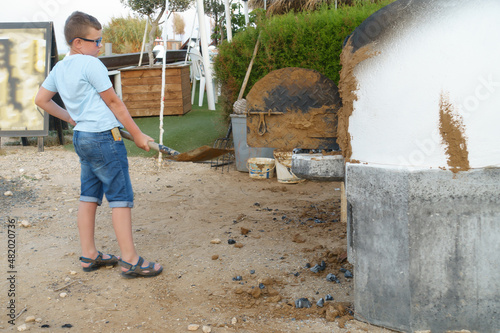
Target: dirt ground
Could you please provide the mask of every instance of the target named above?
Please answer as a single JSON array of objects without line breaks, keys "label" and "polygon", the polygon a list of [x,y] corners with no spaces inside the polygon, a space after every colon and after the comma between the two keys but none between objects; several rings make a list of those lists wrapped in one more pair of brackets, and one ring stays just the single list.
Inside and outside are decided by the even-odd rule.
[{"label": "dirt ground", "polygon": [[[353,270],[346,258],[346,225],[340,222],[340,184],[335,182],[318,182],[308,181],[298,184],[282,184],[275,179],[255,180],[231,167],[223,170],[212,168],[206,164],[164,162],[160,170],[155,159],[134,157],[128,159],[135,193],[135,207],[133,211],[134,235],[139,254],[164,266],[164,272],[158,277],[147,279],[123,279],[118,267],[87,273],[82,271],[78,259],[80,254],[76,220],[79,192],[79,164],[76,154],[59,147],[51,147],[40,153],[34,147],[2,147],[0,158],[0,206],[1,212],[0,245],[4,254],[9,246],[9,220],[15,225],[15,259],[9,263],[6,255],[2,255],[0,286],[3,313],[0,317],[0,330],[15,331],[24,324],[32,332],[188,332],[191,324],[200,325],[197,332],[392,332],[353,319],[353,280],[345,277],[341,269]],[[106,201],[97,212],[96,241],[99,251],[120,255],[111,224],[111,211]],[[295,308],[295,301],[306,297],[313,305],[309,308]],[[15,299],[15,326],[10,323],[9,301]],[[334,298],[321,308],[315,304],[328,294]],[[323,271],[315,273],[308,269],[322,262],[327,265]],[[15,278],[15,297],[8,296],[12,286],[9,280],[13,274]],[[340,283],[326,281],[327,274],[335,274]]]}]

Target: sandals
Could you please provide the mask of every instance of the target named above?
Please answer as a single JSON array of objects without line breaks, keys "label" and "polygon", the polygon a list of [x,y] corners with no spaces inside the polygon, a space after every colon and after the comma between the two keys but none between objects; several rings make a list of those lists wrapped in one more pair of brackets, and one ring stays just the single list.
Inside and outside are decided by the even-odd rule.
[{"label": "sandals", "polygon": [[138,262],[134,265],[121,260],[119,260],[119,265],[124,268],[129,269],[126,271],[122,271],[122,276],[126,278],[149,277],[153,277],[159,275],[162,271],[164,267],[160,267],[158,270],[154,270],[155,263],[151,261],[147,267],[141,267],[145,260],[140,256]]},{"label": "sandals", "polygon": [[103,259],[103,255],[99,250],[98,252],[98,256],[94,259],[92,259],[84,257],[80,257],[79,260],[84,263],[89,263],[91,264],[87,267],[82,267],[84,272],[91,272],[100,268],[100,267],[107,266],[114,266],[120,261],[117,257],[113,255],[108,255],[111,257],[107,259]]}]

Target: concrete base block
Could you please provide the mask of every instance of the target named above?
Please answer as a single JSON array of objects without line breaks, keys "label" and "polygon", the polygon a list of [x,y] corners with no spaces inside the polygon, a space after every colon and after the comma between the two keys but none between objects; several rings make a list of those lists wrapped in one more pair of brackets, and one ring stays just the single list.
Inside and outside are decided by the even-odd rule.
[{"label": "concrete base block", "polygon": [[343,155],[304,154],[294,154],[292,157],[292,172],[298,177],[303,179],[325,181],[338,181],[343,180],[345,173],[345,165]]},{"label": "concrete base block", "polygon": [[356,318],[370,323],[407,332],[430,330],[435,333],[457,330],[468,330],[472,332],[500,333],[500,169],[480,169],[456,174],[442,170],[418,170],[394,169],[355,164],[346,164],[346,191],[349,204],[348,217],[348,259],[354,266],[355,301]]}]

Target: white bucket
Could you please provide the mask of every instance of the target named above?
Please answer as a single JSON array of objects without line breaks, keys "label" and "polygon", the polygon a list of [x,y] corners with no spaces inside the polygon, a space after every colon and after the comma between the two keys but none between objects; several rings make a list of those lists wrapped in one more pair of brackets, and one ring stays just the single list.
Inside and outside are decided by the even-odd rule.
[{"label": "white bucket", "polygon": [[276,169],[278,182],[283,183],[297,183],[305,181],[305,179],[302,179],[293,174],[291,170],[292,159],[293,151],[275,150],[273,154],[275,158]]},{"label": "white bucket", "polygon": [[268,179],[274,177],[275,161],[274,159],[270,158],[254,157],[256,158],[249,158],[247,161],[247,168],[249,171],[249,177],[257,179]]}]

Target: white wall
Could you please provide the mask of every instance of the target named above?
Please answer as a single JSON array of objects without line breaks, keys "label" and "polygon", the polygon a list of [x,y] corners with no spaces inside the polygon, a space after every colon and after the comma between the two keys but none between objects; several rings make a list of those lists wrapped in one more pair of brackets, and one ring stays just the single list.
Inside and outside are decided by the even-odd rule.
[{"label": "white wall", "polygon": [[352,159],[374,164],[415,166],[426,168],[448,167],[444,144],[439,132],[439,107],[441,93],[447,94],[457,114],[462,117],[469,155],[470,168],[478,168],[500,164],[500,1],[487,0],[449,2],[449,6],[441,6],[438,10],[431,5],[419,9],[415,21],[404,29],[396,28],[372,46],[379,54],[360,63],[353,71],[358,82],[357,99],[353,104],[354,109],[349,121],[349,132],[351,136]]}]

